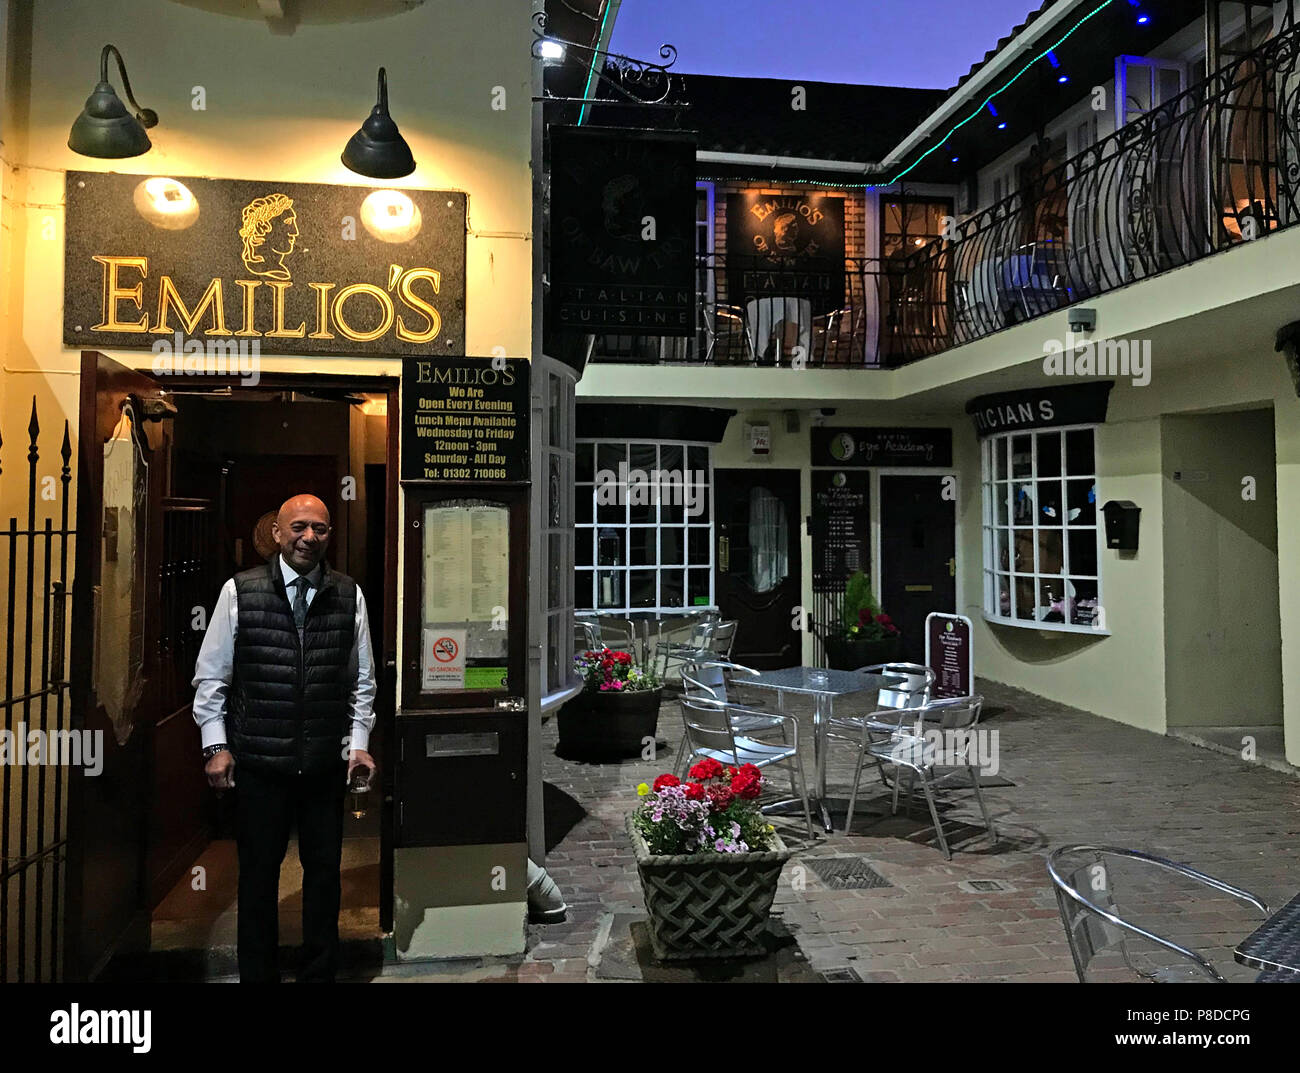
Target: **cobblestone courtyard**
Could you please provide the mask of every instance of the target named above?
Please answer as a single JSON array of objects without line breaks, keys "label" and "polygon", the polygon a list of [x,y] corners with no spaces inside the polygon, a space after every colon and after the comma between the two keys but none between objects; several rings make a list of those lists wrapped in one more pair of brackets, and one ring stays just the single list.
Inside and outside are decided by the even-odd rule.
[{"label": "cobblestone courtyard", "polygon": [[[549,869],[571,908],[564,924],[529,927],[529,954],[521,961],[448,965],[420,978],[582,982],[626,979],[778,979],[783,982],[922,981],[1070,982],[1076,979],[1043,860],[1050,848],[1073,841],[1140,849],[1190,865],[1251,891],[1276,908],[1300,889],[1300,779],[1179,741],[1142,731],[984,681],[985,715],[981,725],[999,731],[1001,785],[983,789],[1000,837],[991,848],[970,790],[957,791],[942,813],[955,855],[947,862],[939,850],[920,793],[911,819],[888,817],[888,800],[873,769],[864,770],[865,806],[857,810],[851,835],[842,835],[843,812],[835,816],[836,834],[807,839],[800,814],[774,820],[796,857],[786,866],[774,910],[774,932],[784,946],[763,965],[709,970],[657,970],[635,938],[645,911],[623,817],[636,804],[635,785],[673,768],[683,727],[676,702],[665,702],[658,727],[667,747],[656,761],[598,765],[557,758],[554,719],[545,728]],[[1231,980],[1250,981],[1256,974],[1233,963],[1230,948],[1259,922],[1252,912],[1209,892],[1180,889],[1160,895],[1170,938],[1196,944]],[[811,865],[815,858],[861,856],[889,886],[832,890]],[[831,799],[847,797],[855,753],[840,745],[832,751],[827,787]],[[811,710],[792,701],[788,709],[801,717],[801,740],[811,742]],[[992,891],[963,883],[996,879],[1009,889]],[[772,781],[780,793],[789,786],[778,772]],[[812,779],[811,745],[804,763]]]}]

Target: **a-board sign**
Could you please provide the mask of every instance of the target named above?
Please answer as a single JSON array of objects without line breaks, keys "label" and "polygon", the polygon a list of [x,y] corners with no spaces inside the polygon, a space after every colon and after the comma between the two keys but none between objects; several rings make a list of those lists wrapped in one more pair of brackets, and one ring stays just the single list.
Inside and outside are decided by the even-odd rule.
[{"label": "a-board sign", "polygon": [[526,359],[473,357],[408,358],[403,362],[401,416],[401,479],[407,481],[466,481],[496,483],[528,480],[529,426],[529,363]]},{"label": "a-board sign", "polygon": [[965,616],[937,613],[928,614],[926,621],[926,665],[934,672],[936,679],[930,695],[936,699],[968,696],[974,693],[972,637],[972,622]]}]

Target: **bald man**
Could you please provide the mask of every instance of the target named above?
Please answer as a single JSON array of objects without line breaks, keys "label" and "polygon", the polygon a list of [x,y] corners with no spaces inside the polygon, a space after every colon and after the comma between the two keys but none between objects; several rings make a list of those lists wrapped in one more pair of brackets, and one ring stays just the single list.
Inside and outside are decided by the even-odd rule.
[{"label": "bald man", "polygon": [[375,763],[367,751],[376,689],[364,596],[351,578],[330,569],[324,560],[332,529],[326,505],[313,495],[297,495],[282,504],[271,531],[280,551],[265,565],[237,574],[223,585],[196,663],[193,714],[200,728],[208,783],[219,792],[235,789],[238,851],[238,961],[241,982],[279,982],[278,931],[279,875],[293,823],[297,825],[299,857],[303,868],[302,950],[298,981],[333,981],[337,967],[341,853],[345,788],[355,768],[373,778]]}]

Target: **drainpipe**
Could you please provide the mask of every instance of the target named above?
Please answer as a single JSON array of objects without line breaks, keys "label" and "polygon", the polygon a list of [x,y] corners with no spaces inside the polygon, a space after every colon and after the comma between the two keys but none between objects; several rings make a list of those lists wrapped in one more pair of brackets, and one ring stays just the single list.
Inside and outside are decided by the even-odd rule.
[{"label": "drainpipe", "polygon": [[1298,396],[1300,396],[1300,319],[1289,323],[1280,328],[1277,333],[1275,345],[1275,351],[1283,353],[1292,382]]},{"label": "drainpipe", "polygon": [[567,914],[567,906],[564,900],[563,894],[545,869],[539,866],[530,858],[528,862],[528,877],[527,898],[530,922],[547,924],[564,922]]}]

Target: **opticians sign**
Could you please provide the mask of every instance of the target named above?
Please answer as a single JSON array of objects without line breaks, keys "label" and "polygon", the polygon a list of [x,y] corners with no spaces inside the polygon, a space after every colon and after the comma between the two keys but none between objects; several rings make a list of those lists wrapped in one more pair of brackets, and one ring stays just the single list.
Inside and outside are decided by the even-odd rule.
[{"label": "opticians sign", "polygon": [[983,437],[1002,433],[1072,425],[1101,424],[1105,422],[1112,380],[1047,388],[1038,388],[987,395],[972,399],[966,406],[966,412],[972,416],[977,436]]},{"label": "opticians sign", "polygon": [[73,347],[148,349],[178,354],[247,354],[254,342],[259,353],[370,355],[417,355],[463,353],[464,331],[466,197],[463,193],[291,183],[69,172],[66,181],[64,344]]}]

